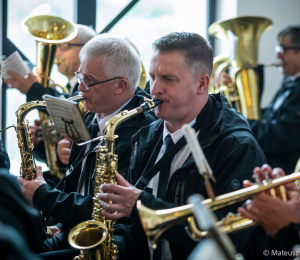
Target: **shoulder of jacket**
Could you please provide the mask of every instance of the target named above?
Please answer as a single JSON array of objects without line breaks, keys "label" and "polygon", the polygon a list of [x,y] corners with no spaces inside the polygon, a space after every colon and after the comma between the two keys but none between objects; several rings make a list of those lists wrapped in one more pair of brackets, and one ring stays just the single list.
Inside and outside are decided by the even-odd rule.
[{"label": "shoulder of jacket", "polygon": [[154,136],[157,131],[161,125],[162,123],[163,125],[163,120],[161,119],[157,119],[159,120],[154,121],[148,125],[141,128],[139,130],[133,137],[134,140],[136,140],[140,138],[144,138],[148,139],[152,137],[154,138]]}]

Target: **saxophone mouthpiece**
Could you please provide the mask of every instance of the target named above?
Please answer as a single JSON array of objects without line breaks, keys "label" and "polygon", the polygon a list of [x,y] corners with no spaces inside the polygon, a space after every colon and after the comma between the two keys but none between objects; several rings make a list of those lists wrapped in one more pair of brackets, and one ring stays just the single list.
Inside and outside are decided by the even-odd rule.
[{"label": "saxophone mouthpiece", "polygon": [[153,109],[155,109],[153,108],[161,104],[164,101],[158,100],[153,100],[146,98],[144,98],[145,102],[141,105],[142,110],[143,109],[142,111],[149,111]]},{"label": "saxophone mouthpiece", "polygon": [[164,102],[161,100],[156,99],[154,100],[153,101],[156,107],[157,106],[159,105]]}]

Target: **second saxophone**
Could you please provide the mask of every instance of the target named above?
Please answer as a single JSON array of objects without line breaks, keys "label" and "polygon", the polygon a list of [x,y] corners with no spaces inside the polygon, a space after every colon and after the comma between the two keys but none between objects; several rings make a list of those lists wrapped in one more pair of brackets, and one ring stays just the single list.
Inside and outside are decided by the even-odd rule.
[{"label": "second saxophone", "polygon": [[99,144],[96,148],[95,178],[94,197],[92,219],[81,223],[74,227],[71,231],[68,238],[69,243],[75,248],[80,249],[81,254],[73,259],[88,260],[114,260],[118,259],[118,251],[117,247],[114,243],[113,234],[113,221],[107,219],[100,213],[104,210],[96,196],[100,191],[100,185],[106,183],[117,184],[116,179],[118,160],[118,156],[114,154],[115,140],[115,131],[118,125],[134,116],[146,111],[152,110],[156,106],[163,102],[159,100],[150,100],[145,98],[145,102],[138,108],[128,111],[123,111],[110,119],[106,123],[101,140],[106,142],[103,146]]}]

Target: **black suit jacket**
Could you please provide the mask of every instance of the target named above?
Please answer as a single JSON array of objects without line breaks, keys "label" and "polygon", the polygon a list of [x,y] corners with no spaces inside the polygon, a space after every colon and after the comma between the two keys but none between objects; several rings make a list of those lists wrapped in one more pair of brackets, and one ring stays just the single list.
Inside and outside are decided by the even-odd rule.
[{"label": "black suit jacket", "polygon": [[7,153],[1,140],[0,141],[0,168],[10,169],[10,161]]},{"label": "black suit jacket", "polygon": [[[251,181],[253,169],[257,166],[264,164],[266,161],[264,154],[254,138],[244,116],[230,107],[225,97],[220,94],[212,95],[196,120],[201,126],[198,138],[204,153],[216,179],[216,183],[212,186],[216,196],[224,194],[239,189],[243,188],[243,180],[247,179]],[[153,195],[145,190],[141,194],[137,200],[141,200],[142,204],[152,209],[166,209],[175,207],[185,205],[188,197],[193,194],[200,193],[207,199],[207,195],[204,183],[204,178],[199,174],[191,153],[188,158],[179,169],[175,171],[168,183],[166,201],[157,198]],[[134,185],[140,177],[143,172],[156,145],[163,131],[163,121],[159,119],[148,126],[141,129],[132,139],[132,154],[129,175],[129,181]],[[162,234],[162,237],[169,242],[173,260],[177,260],[186,259],[197,243],[188,236],[185,229],[187,222],[176,225]],[[135,224],[131,234],[134,237],[131,250],[132,255],[130,259],[149,259],[148,241],[145,237],[136,208],[134,208],[131,216]],[[247,230],[231,236],[238,252],[245,252],[252,230]],[[223,217],[229,212],[237,212],[238,203],[220,210],[215,212],[219,218]],[[253,252],[246,251],[252,256],[244,259],[252,259],[255,254],[257,260],[262,255],[260,249],[256,248],[257,252]],[[258,239],[254,238],[262,244],[260,246],[265,249],[267,241],[265,234]]]},{"label": "black suit jacket", "polygon": [[42,96],[46,94],[54,96],[59,96],[63,95],[67,98],[75,95],[78,93],[78,89],[79,85],[77,82],[74,88],[72,93],[68,94],[64,93],[63,94],[59,92],[55,89],[51,88],[44,88],[41,84],[36,82],[36,83],[33,84],[27,93],[26,98],[27,96],[27,102],[39,100],[43,100],[42,97]]},{"label": "black suit jacket", "polygon": [[[35,252],[40,252],[41,248],[42,236],[41,228],[42,224],[40,214],[38,211],[29,206],[28,201],[23,196],[19,185],[16,180],[16,177],[9,175],[8,169],[0,168],[0,225],[6,229],[1,229],[0,241],[1,255],[1,260],[4,253],[11,254],[13,252],[7,252],[9,246],[17,249],[23,247],[24,251],[23,254],[30,253],[28,247]],[[13,244],[10,243],[10,235],[14,234],[15,232],[17,235]],[[6,234],[5,230],[7,230],[11,233]],[[8,243],[4,248],[4,242]],[[9,259],[20,259],[18,258],[6,258]],[[32,259],[30,258],[25,258],[26,254],[23,259]],[[6,239],[3,238],[8,235]]]},{"label": "black suit jacket", "polygon": [[[87,158],[86,162],[85,177],[86,190],[88,196],[84,196],[77,192],[79,179],[81,172],[81,163],[66,177],[59,190],[45,184],[39,187],[36,191],[33,197],[33,202],[37,207],[48,215],[54,218],[68,228],[72,228],[83,221],[91,219],[93,199],[93,187],[94,177],[93,172],[95,164],[95,154],[93,151]],[[115,153],[118,154],[118,169],[119,173],[125,175],[128,171],[130,161],[131,147],[131,138],[138,130],[144,126],[146,126],[156,119],[153,112],[146,112],[133,117],[119,125],[115,133],[118,137],[115,143]],[[135,95],[129,103],[125,106],[124,110],[130,110],[136,108],[142,104],[145,96],[149,97],[144,91],[139,88],[137,88]],[[95,114],[91,113],[87,113],[85,122],[92,138],[97,136],[99,129],[97,122],[94,119]],[[71,150],[69,165],[75,165],[77,160],[82,157],[86,149],[86,146],[79,147],[73,144]],[[97,142],[92,143],[92,148],[96,146]]]},{"label": "black suit jacket", "polygon": [[265,154],[268,162],[272,167],[281,167],[288,175],[294,171],[297,162],[300,157],[300,137],[299,133],[300,125],[300,76],[295,81],[291,81],[287,77],[283,82],[281,87],[267,108],[262,112],[262,120],[261,122],[254,120],[248,120],[254,136]]}]

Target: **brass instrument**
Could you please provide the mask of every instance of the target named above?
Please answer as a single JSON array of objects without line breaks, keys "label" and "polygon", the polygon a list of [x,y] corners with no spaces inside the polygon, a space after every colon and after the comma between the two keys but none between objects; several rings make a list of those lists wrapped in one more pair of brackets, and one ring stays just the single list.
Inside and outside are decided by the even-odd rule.
[{"label": "brass instrument", "polygon": [[[74,23],[66,20],[59,17],[47,15],[39,15],[37,16],[32,16],[24,19],[21,25],[23,31],[30,34],[36,41],[36,71],[39,83],[44,87],[53,87],[58,86],[65,92],[68,93],[68,89],[54,83],[53,86],[50,85],[50,76],[55,55],[57,44],[67,42],[76,37],[78,30]],[[62,138],[58,133],[57,135],[52,119],[47,115],[40,112],[39,115],[42,122],[42,132],[47,160],[47,162],[51,174],[55,175],[59,178],[64,177],[57,164],[56,149],[56,144]]]},{"label": "brass instrument", "polygon": [[[28,121],[25,118],[28,113],[34,109],[42,109],[47,107],[44,102],[35,101],[33,102],[28,102],[20,106],[16,112],[17,120],[17,126],[11,126],[4,129],[0,131],[0,132],[4,131],[9,128],[14,127],[17,134],[18,142],[18,146],[20,150],[21,159],[20,174],[21,177],[28,181],[33,181],[36,177],[36,169],[37,169],[34,156],[33,155],[33,150],[34,146],[33,146],[28,125]],[[44,220],[43,230],[43,234],[46,234],[46,238],[52,237],[52,233],[48,228]]]},{"label": "brass instrument", "polygon": [[[191,230],[191,237],[194,239],[199,239],[207,236],[207,232],[199,230],[196,225],[193,217],[192,204],[190,204],[179,207],[163,210],[152,210],[142,205],[141,202],[137,202],[137,206],[139,213],[141,222],[147,237],[149,237],[151,244],[155,245],[156,241],[161,234],[169,228],[179,223],[187,220]],[[213,211],[250,198],[254,195],[260,192],[265,192],[275,198],[279,198],[283,200],[287,200],[286,191],[284,185],[296,181],[300,179],[300,173],[293,173],[293,174],[272,180],[263,182],[262,184],[253,186],[219,196],[212,199],[207,199],[201,202]],[[233,232],[250,227],[256,224],[255,222],[238,214],[229,213],[227,216],[216,223],[220,230],[227,233]]]},{"label": "brass instrument", "polygon": [[138,85],[140,88],[144,90],[146,86],[147,82],[146,73],[143,63],[141,62],[142,69],[141,70],[140,81]]},{"label": "brass instrument", "polygon": [[96,148],[95,179],[93,210],[92,216],[93,220],[83,222],[73,228],[69,235],[68,240],[72,247],[80,249],[81,254],[74,259],[89,260],[110,260],[117,259],[118,250],[113,239],[113,222],[105,218],[101,213],[103,209],[98,198],[95,196],[102,191],[100,191],[100,185],[106,183],[117,184],[116,179],[118,156],[114,154],[115,138],[117,138],[114,133],[118,125],[136,115],[152,109],[163,101],[151,100],[145,98],[145,102],[139,107],[130,111],[123,111],[110,119],[106,122],[101,141],[105,141],[104,147],[99,144]]},{"label": "brass instrument", "polygon": [[[45,101],[33,101],[22,104],[16,111],[17,121],[17,126],[12,125],[4,129],[0,130],[2,132],[12,127],[14,127],[17,134],[18,146],[20,150],[21,160],[20,172],[20,176],[26,180],[31,181],[35,179],[36,170],[36,166],[35,159],[33,154],[33,150],[34,146],[32,143],[32,141],[28,125],[28,120],[25,119],[26,115],[31,111],[35,109],[46,109],[47,107]],[[82,101],[83,97],[80,95],[72,97],[68,99],[77,102]]]},{"label": "brass instrument", "polygon": [[262,32],[272,29],[272,20],[263,17],[247,16],[242,16],[237,18],[216,22],[211,25],[208,30],[210,35],[218,38],[224,41],[228,41],[235,38],[236,44],[231,42],[228,44],[236,45],[236,48],[230,57],[222,57],[216,61],[213,77],[216,78],[230,66],[232,69],[233,86],[227,86],[221,82],[219,88],[213,81],[210,89],[217,90],[212,93],[222,92],[231,103],[234,102],[236,109],[240,111],[246,118],[260,120],[260,101],[261,99],[259,85],[259,80],[256,73],[258,54],[258,42]]}]

